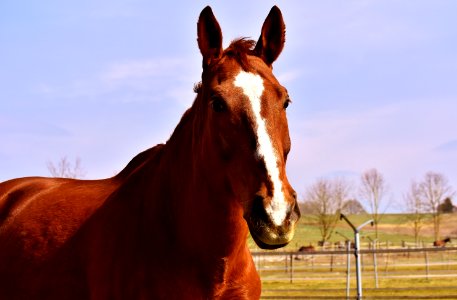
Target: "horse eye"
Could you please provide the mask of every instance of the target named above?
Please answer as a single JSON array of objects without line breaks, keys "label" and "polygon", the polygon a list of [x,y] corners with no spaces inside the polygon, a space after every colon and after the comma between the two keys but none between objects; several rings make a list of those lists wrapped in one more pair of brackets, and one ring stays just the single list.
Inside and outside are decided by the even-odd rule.
[{"label": "horse eye", "polygon": [[283,108],[286,109],[287,109],[289,105],[292,101],[291,101],[288,97],[284,103]]},{"label": "horse eye", "polygon": [[218,97],[214,96],[216,97],[212,97],[212,99],[210,103],[212,109],[216,112],[222,112],[226,111],[227,107],[225,102],[222,98]]}]

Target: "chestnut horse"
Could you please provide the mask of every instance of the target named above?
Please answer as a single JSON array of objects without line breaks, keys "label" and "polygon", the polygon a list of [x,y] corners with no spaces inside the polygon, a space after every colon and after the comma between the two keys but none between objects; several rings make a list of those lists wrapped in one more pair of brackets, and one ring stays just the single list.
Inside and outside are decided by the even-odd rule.
[{"label": "chestnut horse", "polygon": [[433,246],[438,247],[445,247],[446,245],[446,243],[450,243],[451,241],[450,237],[448,237],[442,240],[437,240],[433,242]]},{"label": "chestnut horse", "polygon": [[273,249],[290,243],[300,214],[296,202],[296,194],[286,178],[285,163],[291,146],[285,110],[290,102],[287,91],[272,74],[272,65],[283,49],[285,38],[285,27],[280,9],[273,7],[263,25],[258,43],[243,38],[232,42],[227,49],[223,50],[221,29],[209,6],[201,12],[198,22],[198,45],[203,57],[202,82],[195,87],[197,95],[193,105],[185,113],[168,141],[138,154],[116,177],[100,180],[82,180],[34,177],[14,179],[0,184],[0,299],[259,299],[261,284],[247,245],[248,232],[261,248]]}]

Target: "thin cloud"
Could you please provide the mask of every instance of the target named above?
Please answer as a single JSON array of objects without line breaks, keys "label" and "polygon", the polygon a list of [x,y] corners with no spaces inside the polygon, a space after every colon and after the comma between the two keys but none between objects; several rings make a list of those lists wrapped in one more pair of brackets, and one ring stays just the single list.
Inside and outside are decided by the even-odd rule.
[{"label": "thin cloud", "polygon": [[34,136],[39,135],[45,137],[61,137],[70,135],[69,131],[63,127],[52,123],[53,122],[47,122],[29,119],[20,121],[9,118],[9,117],[0,115],[0,133],[3,139],[2,144],[3,148],[7,148],[6,137],[17,137],[18,135],[25,136]]},{"label": "thin cloud", "polygon": [[[185,89],[191,91],[193,84],[188,78],[193,78],[198,79],[198,76],[190,76],[192,73],[188,63],[184,60],[179,58],[166,58],[160,57],[111,63],[103,70],[96,74],[85,79],[76,79],[61,85],[55,85],[47,83],[42,83],[36,86],[35,91],[39,94],[52,98],[67,99],[76,99],[79,101],[101,101],[108,99],[110,101],[133,102],[169,100],[169,96],[185,94],[179,91]],[[170,88],[174,90],[174,94],[169,92]],[[181,99],[174,99],[180,103]]]},{"label": "thin cloud", "polygon": [[102,72],[100,79],[108,83],[115,82],[124,81],[133,79],[154,77],[163,76],[168,76],[171,74],[176,74],[176,70],[184,67],[186,62],[182,59],[174,58],[157,58],[153,59],[133,60],[132,61],[120,62],[111,64],[106,71]]},{"label": "thin cloud", "polygon": [[450,152],[454,152],[457,151],[457,139],[454,139],[442,144],[435,148],[436,151]]}]

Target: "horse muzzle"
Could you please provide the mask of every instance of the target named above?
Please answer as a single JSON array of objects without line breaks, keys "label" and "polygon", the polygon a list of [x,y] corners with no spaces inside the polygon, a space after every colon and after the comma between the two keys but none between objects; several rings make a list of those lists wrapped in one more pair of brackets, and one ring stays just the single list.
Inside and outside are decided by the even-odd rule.
[{"label": "horse muzzle", "polygon": [[263,249],[277,249],[286,246],[291,241],[294,236],[295,230],[295,226],[300,217],[300,212],[296,200],[295,192],[293,193],[292,198],[287,202],[285,215],[284,219],[280,225],[273,221],[271,215],[267,213],[266,204],[268,199],[257,195],[254,200],[249,214],[245,216],[251,235],[258,246]]}]

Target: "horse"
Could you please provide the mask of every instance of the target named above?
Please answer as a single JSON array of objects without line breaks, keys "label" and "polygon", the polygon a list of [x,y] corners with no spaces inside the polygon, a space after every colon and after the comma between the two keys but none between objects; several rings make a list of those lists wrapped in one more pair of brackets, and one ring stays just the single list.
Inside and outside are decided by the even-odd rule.
[{"label": "horse", "polygon": [[287,91],[273,75],[272,66],[282,51],[285,43],[285,27],[281,11],[274,5],[264,22],[258,42],[243,37],[233,41],[226,49],[222,48],[222,30],[209,5],[201,11],[197,24],[197,43],[202,56],[202,81],[194,87],[196,94],[194,102],[184,114],[168,140],[135,156],[120,173],[110,178],[95,180],[81,180],[62,178],[28,177],[9,180],[0,184],[0,299],[259,299],[261,292],[261,283],[247,244],[248,233],[261,249],[274,249],[285,246],[292,240],[297,222],[300,217],[296,194],[286,177],[286,160],[291,147],[286,112],[291,101]]},{"label": "horse", "polygon": [[301,260],[303,257],[302,253],[314,253],[316,251],[314,246],[311,244],[307,245],[309,246],[302,246],[298,249],[297,253],[299,253],[300,254],[295,256],[295,260]]},{"label": "horse", "polygon": [[450,237],[448,237],[442,240],[437,240],[433,242],[433,246],[438,247],[445,247],[446,245],[446,243],[450,243],[451,241]]},{"label": "horse", "polygon": [[311,245],[305,246],[301,246],[298,250],[298,252],[315,252],[315,248],[314,246],[310,244]]}]

